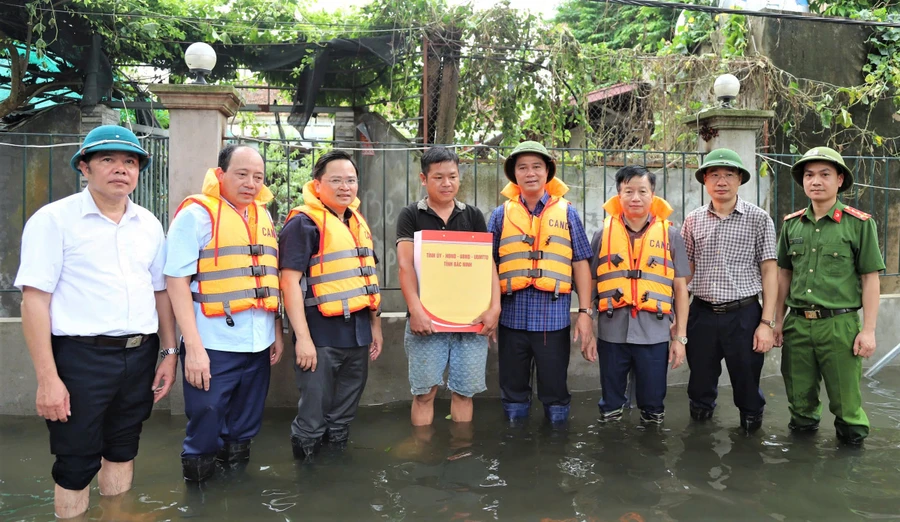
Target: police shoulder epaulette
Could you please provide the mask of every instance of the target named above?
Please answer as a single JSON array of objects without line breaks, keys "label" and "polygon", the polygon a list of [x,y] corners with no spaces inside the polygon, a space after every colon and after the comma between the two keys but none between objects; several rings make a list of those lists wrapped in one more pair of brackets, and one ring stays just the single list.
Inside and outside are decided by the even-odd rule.
[{"label": "police shoulder epaulette", "polygon": [[865,221],[872,217],[871,215],[857,209],[849,206],[844,206],[843,212],[859,219]]},{"label": "police shoulder epaulette", "polygon": [[806,209],[805,208],[794,212],[785,216],[783,220],[787,221],[794,218],[802,216],[806,211]]}]

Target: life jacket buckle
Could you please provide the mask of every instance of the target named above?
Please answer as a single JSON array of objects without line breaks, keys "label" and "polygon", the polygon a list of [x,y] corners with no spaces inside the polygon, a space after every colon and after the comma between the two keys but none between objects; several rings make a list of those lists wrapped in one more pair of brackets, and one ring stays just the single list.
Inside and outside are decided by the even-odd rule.
[{"label": "life jacket buckle", "polygon": [[354,250],[356,250],[356,257],[367,257],[372,254],[371,253],[370,249],[367,247],[358,247]]},{"label": "life jacket buckle", "polygon": [[379,293],[379,288],[377,284],[370,284],[372,285],[367,285],[364,287],[365,293],[365,295],[373,295]]},{"label": "life jacket buckle", "polygon": [[264,275],[264,267],[260,265],[250,266],[251,270],[251,276],[258,277],[260,277]]},{"label": "life jacket buckle", "polygon": [[610,260],[614,266],[618,267],[620,263],[621,263],[625,260],[617,253],[614,253],[610,259]]},{"label": "life jacket buckle", "polygon": [[648,260],[647,265],[648,267],[653,268],[657,263],[657,259],[651,256]]},{"label": "life jacket buckle", "polygon": [[530,236],[526,234],[523,234],[521,240],[523,242],[532,247],[535,241],[535,237],[534,236]]},{"label": "life jacket buckle", "polygon": [[529,254],[528,259],[533,260],[539,260],[543,259],[544,252],[539,250],[535,251],[533,251],[529,252]]},{"label": "life jacket buckle", "polygon": [[642,276],[642,272],[639,268],[638,270],[630,270],[626,271],[626,273],[625,277],[629,279],[640,279]]},{"label": "life jacket buckle", "polygon": [[641,297],[641,301],[644,302],[648,302],[650,297],[649,296],[649,291],[645,291],[642,295]]},{"label": "life jacket buckle", "polygon": [[529,269],[527,272],[527,277],[532,278],[538,278],[542,277],[542,274],[543,270],[541,269]]},{"label": "life jacket buckle", "polygon": [[259,244],[251,244],[250,246],[249,244],[250,255],[253,256],[258,256],[262,255],[263,251],[263,245]]},{"label": "life jacket buckle", "polygon": [[374,275],[376,271],[375,267],[370,266],[366,266],[364,267],[360,267],[360,275],[363,276],[370,276]]},{"label": "life jacket buckle", "polygon": [[262,299],[270,297],[270,291],[269,287],[260,287],[255,289],[254,288],[255,298],[260,299]]}]

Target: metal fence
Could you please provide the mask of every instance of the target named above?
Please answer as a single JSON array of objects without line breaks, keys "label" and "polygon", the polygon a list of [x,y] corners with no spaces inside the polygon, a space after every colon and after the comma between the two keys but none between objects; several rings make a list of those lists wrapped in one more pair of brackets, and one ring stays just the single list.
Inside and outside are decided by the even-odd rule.
[{"label": "metal fence", "polygon": [[[550,150],[558,160],[557,176],[571,188],[566,197],[575,205],[590,237],[600,228],[605,217],[601,204],[615,192],[615,172],[624,165],[644,165],[657,175],[657,194],[668,200],[675,210],[671,219],[679,224],[690,211],[709,201],[704,189],[693,177],[703,155],[696,152],[559,148]],[[69,169],[68,161],[83,139],[83,135],[2,133],[0,137],[0,171],[8,181],[1,198],[6,229],[21,230],[28,217],[42,205],[73,193],[81,187],[80,176]],[[341,148],[354,151],[361,171],[360,200],[375,237],[385,290],[398,290],[395,252],[396,218],[402,208],[421,197],[419,167],[420,149],[408,143],[341,143]],[[886,275],[900,275],[900,162],[897,158],[853,156],[845,158],[858,183],[840,198],[846,203],[873,215],[879,228],[879,242],[887,265]],[[266,162],[268,182],[276,195],[271,211],[280,224],[292,206],[299,205],[302,186],[309,178],[313,163],[334,142],[305,142],[301,148],[295,140],[237,140],[258,147]],[[494,146],[455,146],[461,160],[460,200],[478,207],[486,216],[503,201],[500,191],[506,183],[502,163],[513,148]],[[794,155],[760,154],[758,163],[767,162],[767,174],[742,190],[742,197],[770,211],[779,230],[782,216],[808,204],[801,187],[792,182],[789,166],[798,158]],[[149,136],[141,140],[154,159],[151,168],[140,176],[133,198],[168,226],[168,138]],[[14,244],[2,245],[18,254],[18,237]]]},{"label": "metal fence", "polygon": [[[693,176],[704,155],[696,152],[550,148],[557,160],[557,176],[571,188],[567,197],[577,208],[589,237],[599,229],[605,216],[601,204],[615,193],[615,172],[624,165],[644,165],[657,175],[657,195],[667,199],[674,209],[672,220],[680,224],[688,212],[710,201],[704,188]],[[359,191],[362,207],[376,238],[376,247],[383,265],[382,280],[387,291],[399,288],[395,263],[396,218],[402,208],[421,197],[418,162],[422,151],[407,143],[345,143],[340,148],[355,151],[361,174]],[[900,275],[900,253],[897,248],[900,237],[900,162],[897,158],[852,156],[845,158],[857,181],[853,189],[841,195],[843,202],[873,215],[878,226],[880,247],[887,264],[886,275]],[[306,150],[291,149],[296,143],[280,140],[254,142],[266,160],[270,182],[278,199],[272,210],[278,222],[282,221],[288,210],[298,203],[301,186],[309,177],[310,167],[322,152],[332,146],[332,142],[313,142]],[[487,215],[504,200],[500,192],[506,182],[502,164],[513,148],[490,146],[456,146],[460,158],[461,184],[460,199],[479,208]],[[790,167],[799,156],[766,154],[759,157],[758,164],[768,163],[764,177],[754,176],[754,181],[742,188],[741,197],[771,212],[778,232],[783,216],[809,204],[801,188],[790,176]]]}]

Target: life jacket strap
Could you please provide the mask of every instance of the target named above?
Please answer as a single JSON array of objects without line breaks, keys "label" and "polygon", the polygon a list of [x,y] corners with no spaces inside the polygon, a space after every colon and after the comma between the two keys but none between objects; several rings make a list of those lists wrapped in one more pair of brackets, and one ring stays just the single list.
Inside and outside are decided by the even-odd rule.
[{"label": "life jacket strap", "polygon": [[248,255],[255,256],[268,255],[277,256],[277,249],[269,246],[257,244],[251,245],[218,247],[218,255],[215,248],[206,248],[200,251],[199,259],[204,259],[224,256],[229,255]]},{"label": "life jacket strap", "polygon": [[264,265],[253,266],[229,269],[210,272],[198,273],[191,278],[195,281],[206,281],[226,279],[237,277],[249,276],[260,277],[268,275],[278,275],[278,271],[275,267]]}]

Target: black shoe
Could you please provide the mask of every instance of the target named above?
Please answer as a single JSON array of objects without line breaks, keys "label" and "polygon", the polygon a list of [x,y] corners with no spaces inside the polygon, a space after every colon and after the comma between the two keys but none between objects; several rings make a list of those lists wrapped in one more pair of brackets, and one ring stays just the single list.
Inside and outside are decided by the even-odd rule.
[{"label": "black shoe", "polygon": [[343,427],[341,428],[329,428],[326,433],[325,438],[328,445],[333,448],[340,449],[346,449],[349,439],[349,427]]},{"label": "black shoe", "polygon": [[664,412],[655,413],[647,412],[642,410],[640,416],[640,420],[641,424],[656,424],[658,425],[663,423],[665,414]]},{"label": "black shoe", "polygon": [[216,457],[213,455],[200,455],[202,456],[182,457],[183,478],[187,481],[194,482],[202,482],[212,477],[215,472],[216,466]]},{"label": "black shoe", "polygon": [[233,464],[249,460],[251,441],[249,440],[243,442],[225,443],[221,449],[217,452],[216,459],[220,462],[228,464]]},{"label": "black shoe", "polygon": [[292,450],[294,458],[306,462],[312,462],[315,454],[316,454],[321,444],[321,439],[312,440],[308,439],[302,439],[297,436],[291,436],[291,442]]},{"label": "black shoe", "polygon": [[698,421],[705,421],[711,419],[713,415],[713,409],[704,408],[692,405],[690,407],[690,415],[693,420]]},{"label": "black shoe", "polygon": [[740,417],[740,424],[741,426],[747,434],[751,434],[756,431],[760,428],[762,424],[763,414],[761,413],[753,415],[744,414],[742,413]]},{"label": "black shoe", "polygon": [[800,425],[796,424],[792,419],[788,426],[791,431],[797,433],[809,433],[816,432],[819,428],[819,423],[817,422],[813,424],[805,425]]},{"label": "black shoe", "polygon": [[849,446],[858,447],[862,446],[865,437],[855,434],[844,434],[837,432],[836,434],[839,441],[843,444]]}]

